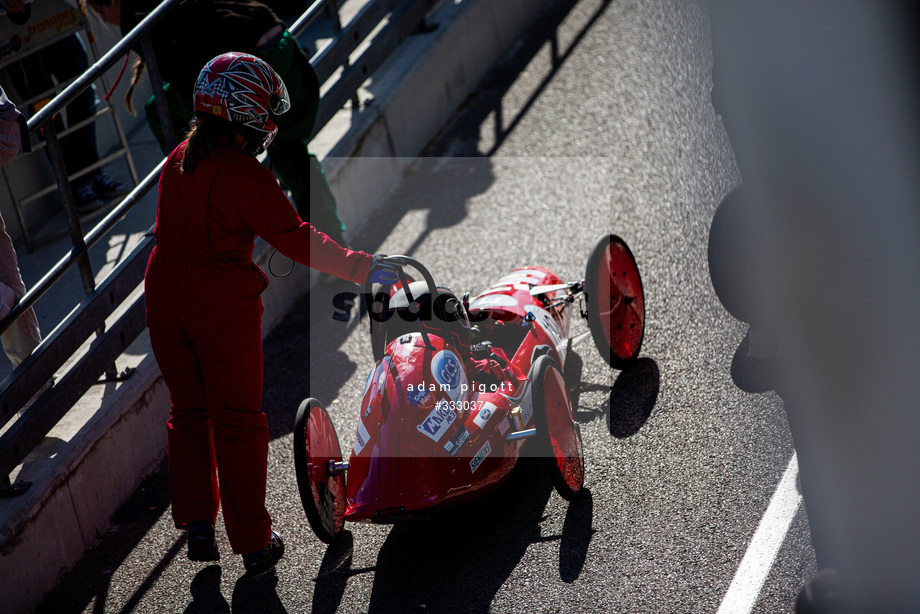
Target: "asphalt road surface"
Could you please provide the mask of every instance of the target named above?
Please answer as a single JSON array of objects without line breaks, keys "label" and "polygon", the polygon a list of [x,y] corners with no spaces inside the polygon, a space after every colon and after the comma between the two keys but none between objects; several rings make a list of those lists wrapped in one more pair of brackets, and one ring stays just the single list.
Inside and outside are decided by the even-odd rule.
[{"label": "asphalt road surface", "polygon": [[288,548],[275,573],[248,580],[220,530],[221,565],[204,566],[186,561],[184,537],[171,526],[165,469],[148,480],[114,518],[112,529],[45,601],[46,612],[680,612],[788,612],[815,565],[806,516],[795,489],[794,452],[781,399],[773,392],[744,392],[733,382],[731,362],[748,328],[725,312],[713,291],[706,260],[709,225],[718,203],[740,180],[726,133],[710,102],[712,52],[704,2],[558,0],[492,72],[449,127],[407,175],[356,243],[367,251],[408,254],[427,264],[439,283],[475,294],[518,265],[544,265],[570,281],[582,278],[589,250],[600,235],[613,231],[628,242],[637,258],[645,286],[647,327],[640,361],[626,372],[609,369],[588,341],[566,367],[579,382],[573,392],[585,442],[588,496],[570,505],[555,493],[540,466],[524,465],[497,494],[442,519],[392,526],[354,525],[330,548],[312,536],[296,490],[291,433],[296,407],[308,393],[327,404],[344,449],[353,441],[363,385],[372,364],[366,320],[333,321],[332,295],[353,288],[340,283],[315,289],[266,341],[264,406],[271,430],[268,506]]}]

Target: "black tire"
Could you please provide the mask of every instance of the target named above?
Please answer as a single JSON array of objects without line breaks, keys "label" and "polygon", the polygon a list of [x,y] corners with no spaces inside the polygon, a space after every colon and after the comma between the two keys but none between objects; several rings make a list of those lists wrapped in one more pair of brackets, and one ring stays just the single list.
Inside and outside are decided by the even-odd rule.
[{"label": "black tire", "polygon": [[585,289],[589,328],[598,351],[610,366],[623,370],[638,358],[644,336],[645,320],[645,297],[640,274],[634,257],[630,249],[620,237],[610,234],[600,238],[591,252],[586,266]]},{"label": "black tire", "polygon": [[319,539],[329,544],[343,531],[346,490],[344,473],[333,475],[328,470],[328,461],[342,462],[341,451],[333,424],[320,402],[309,397],[301,403],[296,415],[294,429],[294,451],[295,471],[301,500],[310,526]]},{"label": "black tire", "polygon": [[574,418],[571,402],[562,372],[554,360],[548,356],[541,356],[534,364],[531,384],[537,447],[555,490],[566,500],[575,500],[585,493],[584,484],[585,468],[580,428]]}]

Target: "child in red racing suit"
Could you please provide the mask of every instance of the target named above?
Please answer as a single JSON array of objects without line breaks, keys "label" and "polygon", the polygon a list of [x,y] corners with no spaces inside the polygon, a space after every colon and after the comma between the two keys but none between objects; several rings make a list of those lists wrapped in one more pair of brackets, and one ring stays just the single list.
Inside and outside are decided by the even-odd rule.
[{"label": "child in red racing suit", "polygon": [[[271,172],[250,155],[270,137],[218,115],[206,114],[222,104],[231,111],[226,117],[239,118],[234,101],[218,95],[248,87],[256,111],[269,110],[285,92],[276,74],[254,57],[231,53],[217,57],[206,66],[195,97],[196,107],[206,108],[188,138],[169,155],[160,179],[155,235],[157,244],[150,256],[145,279],[147,321],[152,347],[171,396],[172,406],[168,429],[169,467],[173,518],[178,529],[189,529],[188,557],[193,560],[218,560],[214,531],[218,508],[222,504],[226,530],[234,553],[242,554],[247,571],[254,574],[271,568],[284,552],[280,537],[271,530],[271,519],[265,505],[268,441],[267,421],[261,409],[262,379],[261,294],[269,280],[252,261],[255,236],[260,236],[288,257],[319,270],[356,283],[363,283],[378,265],[372,255],[343,248],[299,218]],[[271,132],[273,125],[263,124],[257,127]]]}]

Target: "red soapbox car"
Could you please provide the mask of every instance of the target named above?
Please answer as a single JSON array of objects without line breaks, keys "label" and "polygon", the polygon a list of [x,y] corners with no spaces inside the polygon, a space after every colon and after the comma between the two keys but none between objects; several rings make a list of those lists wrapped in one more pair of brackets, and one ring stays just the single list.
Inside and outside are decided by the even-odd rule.
[{"label": "red soapbox car", "polygon": [[[343,459],[334,426],[320,401],[310,398],[301,403],[295,420],[294,445],[295,468],[300,496],[311,527],[320,539],[328,544],[342,531],[345,521],[387,523],[425,517],[487,494],[503,483],[522,456],[542,456],[553,485],[562,497],[571,500],[583,492],[585,472],[581,436],[562,371],[567,352],[590,335],[609,365],[622,369],[637,358],[644,335],[644,296],[639,271],[631,251],[619,237],[608,234],[599,240],[588,259],[585,280],[567,284],[546,268],[526,267],[514,270],[473,299],[457,297],[446,288],[436,286],[429,272],[417,261],[400,255],[387,260],[398,266],[399,284],[389,289],[368,287],[374,299],[368,307],[375,367],[366,381],[354,443],[347,463]],[[588,319],[590,332],[569,339],[570,318],[575,299],[580,299],[580,315]],[[413,283],[403,269],[410,264],[424,279]]]}]

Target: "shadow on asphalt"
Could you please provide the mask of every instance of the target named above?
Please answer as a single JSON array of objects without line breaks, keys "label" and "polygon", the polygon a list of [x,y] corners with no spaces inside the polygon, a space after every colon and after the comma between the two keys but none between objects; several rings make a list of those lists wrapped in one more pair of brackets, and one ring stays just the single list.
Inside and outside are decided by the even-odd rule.
[{"label": "shadow on asphalt", "polygon": [[339,536],[328,548],[321,562],[319,571],[315,580],[315,588],[313,593],[312,608],[313,614],[331,614],[337,611],[343,597],[348,579],[353,576],[363,573],[375,571],[376,567],[351,569],[354,547],[353,533],[345,529]]},{"label": "shadow on asphalt", "polygon": [[[111,578],[148,532],[169,509],[168,467],[164,461],[153,475],[149,476],[111,519],[111,528],[97,545],[86,552],[74,569],[64,575],[59,583],[45,598],[35,612],[42,614],[65,614],[71,612],[82,612],[92,603],[94,612],[106,612],[106,603],[111,587]],[[184,532],[170,547],[157,564],[153,567],[122,609],[123,613],[132,612],[137,605],[179,553],[183,551],[186,542]]]},{"label": "shadow on asphalt", "polygon": [[569,503],[562,530],[559,555],[559,564],[560,578],[567,583],[572,583],[578,578],[584,566],[590,541],[596,531],[592,528],[593,510],[593,495],[587,488],[583,497]]},{"label": "shadow on asphalt", "polygon": [[[479,155],[477,145],[482,131],[488,123],[492,123],[492,132],[485,156],[490,157],[496,154],[506,139],[516,128],[556,75],[561,67],[610,5],[613,0],[605,0],[565,49],[560,49],[557,29],[580,0],[556,0],[547,3],[546,12],[529,27],[526,36],[510,57],[502,58],[479,85],[475,94],[464,106],[457,118],[444,134],[425,154],[431,156],[454,155]],[[543,49],[548,43],[550,47],[551,65],[544,78],[513,117],[505,117],[503,99],[517,81],[517,77]]]},{"label": "shadow on asphalt", "polygon": [[609,433],[617,438],[628,438],[637,433],[647,422],[657,401],[660,385],[660,373],[656,362],[650,358],[641,358],[621,372],[610,391],[609,402]]},{"label": "shadow on asphalt", "polygon": [[516,568],[532,543],[559,540],[559,573],[564,582],[573,582],[582,571],[592,535],[593,501],[589,491],[581,500],[569,504],[561,535],[541,535],[541,524],[546,518],[543,511],[554,492],[540,460],[522,458],[516,471],[503,487],[479,501],[428,520],[411,521],[394,525],[379,552],[374,569],[351,569],[351,534],[347,532],[328,549],[316,581],[313,604],[313,612],[334,612],[339,606],[349,576],[373,570],[375,574],[368,612],[462,611],[488,611],[495,596]]},{"label": "shadow on asphalt", "polygon": [[[656,404],[660,386],[660,373],[656,362],[652,358],[643,357],[619,373],[612,387],[581,382],[582,367],[583,363],[579,355],[572,350],[566,360],[564,376],[569,387],[576,418],[580,423],[587,423],[603,414],[606,416],[609,431],[612,436],[622,439],[635,435],[646,424]],[[579,405],[581,393],[610,390],[607,407],[589,408]]]},{"label": "shadow on asphalt", "polygon": [[192,601],[184,610],[183,614],[222,614],[231,612],[230,606],[221,593],[220,586],[222,570],[220,566],[215,564],[207,566],[196,574],[191,583],[190,590],[192,597]]},{"label": "shadow on asphalt", "polygon": [[239,578],[235,584],[231,599],[232,612],[239,614],[282,614],[287,612],[277,593],[278,578],[274,570],[252,578],[246,574]]}]

